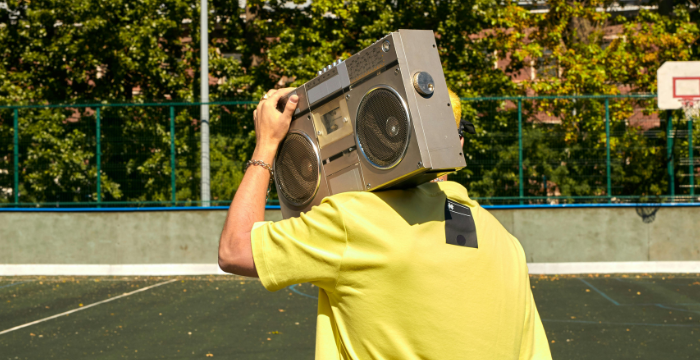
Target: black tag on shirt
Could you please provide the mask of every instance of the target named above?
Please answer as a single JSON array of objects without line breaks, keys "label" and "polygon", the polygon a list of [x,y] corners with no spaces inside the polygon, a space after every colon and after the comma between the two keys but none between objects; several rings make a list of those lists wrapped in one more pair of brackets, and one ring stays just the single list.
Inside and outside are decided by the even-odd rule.
[{"label": "black tag on shirt", "polygon": [[445,227],[446,243],[449,244],[474,248],[478,248],[478,244],[475,223],[471,211],[468,207],[453,201],[446,199],[444,213],[445,211]]}]

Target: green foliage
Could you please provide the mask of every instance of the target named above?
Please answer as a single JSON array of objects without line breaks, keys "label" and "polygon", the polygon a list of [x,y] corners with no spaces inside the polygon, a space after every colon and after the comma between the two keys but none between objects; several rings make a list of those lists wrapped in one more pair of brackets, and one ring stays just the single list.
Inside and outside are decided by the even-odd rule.
[{"label": "green foliage", "polygon": [[[613,18],[594,9],[609,3],[598,0],[579,2],[548,0],[550,12],[533,14],[515,4],[486,0],[450,1],[363,0],[348,2],[324,0],[295,2],[250,0],[244,10],[236,1],[210,0],[210,100],[257,99],[269,89],[299,85],[314,77],[318,69],[338,58],[346,58],[393,30],[408,28],[434,30],[448,84],[463,97],[518,95],[615,94],[621,92],[655,92],[655,71],[664,61],[697,59],[698,12],[679,4],[669,16],[643,9],[635,19]],[[176,0],[109,1],[103,0],[10,0],[7,10],[0,10],[0,104],[17,104],[198,101],[199,97],[199,3]],[[566,195],[597,195],[605,193],[605,107],[601,100],[545,100],[523,103],[526,195],[543,195],[542,175],[551,181],[550,188]],[[95,108],[65,108],[22,109],[20,116],[20,189],[22,202],[93,201],[96,197],[96,123]],[[170,107],[158,107],[103,107],[101,114],[101,180],[103,201],[170,201]],[[478,135],[467,137],[465,149],[469,167],[456,175],[477,196],[518,196],[517,112],[514,101],[463,102],[464,117],[476,122]],[[616,100],[610,102],[614,194],[658,194],[666,192],[664,135],[648,136],[626,123],[641,105],[648,113],[655,111],[651,101]],[[242,165],[252,154],[254,139],[251,105],[211,106],[212,199],[230,200],[242,177]],[[196,201],[199,197],[199,106],[179,106],[175,108],[177,201]],[[0,188],[9,189],[12,183],[12,111],[0,108]],[[538,69],[536,79],[513,81],[534,66]],[[606,37],[605,28],[616,24],[623,30],[617,38]],[[0,201],[11,201],[11,193],[1,191]],[[556,118],[556,124],[531,121]]]},{"label": "green foliage", "polygon": [[[532,95],[562,95],[644,93],[656,93],[656,69],[666,61],[684,61],[698,58],[697,43],[700,32],[686,8],[679,6],[673,18],[644,10],[632,22],[622,18],[611,20],[609,13],[597,12],[595,7],[607,4],[597,0],[572,3],[562,0],[550,0],[548,13],[534,14],[515,7],[510,9],[503,30],[493,32],[512,59],[505,72],[515,74],[528,66],[537,67],[536,77],[519,82],[516,93]],[[526,196],[544,196],[543,175],[550,181],[547,193],[578,196],[603,195],[607,194],[605,118],[604,100],[591,99],[567,100],[560,99],[523,102],[524,119],[558,119],[555,123],[526,122],[523,127],[523,176]],[[610,136],[612,195],[659,195],[667,193],[668,181],[666,173],[665,137],[657,132],[648,132],[643,123],[630,124],[630,119],[644,112],[648,119],[661,116],[656,109],[654,101],[622,99],[610,101]],[[518,177],[518,141],[513,135],[517,122],[514,103],[484,102],[468,102],[468,116],[472,116],[480,132],[476,137],[468,138],[465,153],[478,163],[459,175],[465,179],[472,179],[470,190],[480,196],[517,195]],[[604,33],[613,26],[621,27],[619,34]]]},{"label": "green foliage", "polygon": [[[187,1],[138,1],[69,0],[39,1],[7,1],[9,11],[0,11],[0,102],[7,104],[44,103],[95,103],[167,98],[193,100],[191,85],[193,79],[186,70],[192,67],[197,56],[190,44],[181,40],[191,31],[183,26],[183,19],[191,18],[194,10]],[[96,196],[96,186],[94,109],[58,109],[22,110],[20,118],[20,172],[22,201],[93,201]],[[104,142],[110,139],[137,139],[141,141],[152,135],[163,135],[161,126],[152,120],[158,109],[115,110],[118,114],[107,114],[107,119],[121,116],[123,127],[108,123],[103,124],[103,161],[107,166],[102,175],[102,186],[106,199],[161,199],[164,189],[156,189],[152,175],[163,161],[161,154],[148,147],[149,142]],[[112,162],[120,162],[116,167],[126,167],[126,178],[116,179],[110,173]],[[142,179],[141,193],[135,194],[129,182],[137,172]],[[140,87],[140,95],[133,97],[133,90]],[[128,161],[123,156],[131,156]]]}]

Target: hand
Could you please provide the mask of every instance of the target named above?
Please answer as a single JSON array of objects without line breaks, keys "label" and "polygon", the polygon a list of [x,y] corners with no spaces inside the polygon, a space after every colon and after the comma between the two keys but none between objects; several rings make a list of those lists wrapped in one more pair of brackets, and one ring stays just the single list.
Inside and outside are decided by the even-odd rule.
[{"label": "hand", "polygon": [[284,111],[280,113],[276,108],[276,104],[281,97],[294,90],[294,88],[286,88],[279,90],[271,90],[266,94],[267,98],[262,99],[254,112],[254,118],[256,134],[256,147],[255,151],[259,157],[257,160],[267,161],[271,161],[275,154],[280,143],[286,136],[290,126],[292,116],[297,106],[298,100],[298,95],[291,96],[285,107]]}]

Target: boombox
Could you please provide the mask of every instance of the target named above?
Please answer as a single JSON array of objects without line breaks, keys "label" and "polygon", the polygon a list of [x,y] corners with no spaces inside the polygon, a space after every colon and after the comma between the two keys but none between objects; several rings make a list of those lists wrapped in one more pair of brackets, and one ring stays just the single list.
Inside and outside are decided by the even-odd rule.
[{"label": "boombox", "polygon": [[279,147],[274,163],[274,178],[284,218],[294,217],[320,203],[324,197],[347,191],[372,191],[416,186],[466,166],[434,35],[431,30],[399,30],[388,35],[344,61],[337,61],[318,72],[318,76],[296,89],[277,103],[278,109],[283,109],[289,96],[296,94],[300,98],[288,134]]}]

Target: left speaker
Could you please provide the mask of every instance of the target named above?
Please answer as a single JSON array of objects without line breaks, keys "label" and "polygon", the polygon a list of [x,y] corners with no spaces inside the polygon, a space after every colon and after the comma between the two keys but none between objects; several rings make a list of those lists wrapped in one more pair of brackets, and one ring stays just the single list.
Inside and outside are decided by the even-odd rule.
[{"label": "left speaker", "polygon": [[297,130],[293,130],[286,137],[280,145],[275,162],[275,181],[277,185],[278,193],[286,199],[286,201],[295,206],[300,207],[307,205],[314,197],[318,191],[321,180],[320,155],[315,143],[308,135],[301,131]]}]

